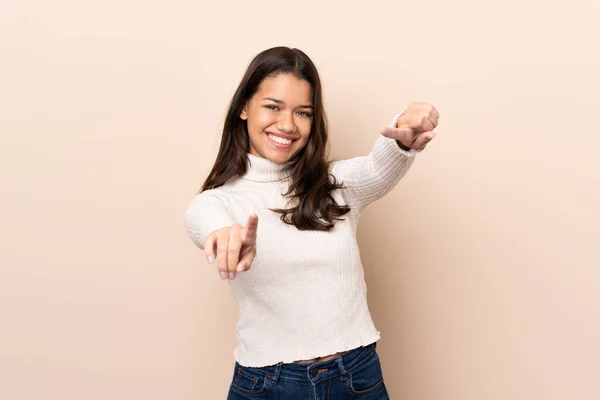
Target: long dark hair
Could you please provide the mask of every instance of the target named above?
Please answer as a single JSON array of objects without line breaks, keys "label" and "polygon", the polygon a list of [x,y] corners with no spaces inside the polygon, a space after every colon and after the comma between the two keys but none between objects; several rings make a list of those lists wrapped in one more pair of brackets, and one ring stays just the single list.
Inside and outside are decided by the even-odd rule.
[{"label": "long dark hair", "polygon": [[327,121],[322,98],[322,88],[318,72],[314,64],[302,50],[285,47],[274,47],[258,54],[250,63],[231,101],[224,125],[219,151],[214,165],[200,192],[221,186],[233,178],[243,176],[247,171],[248,166],[249,138],[246,121],[240,118],[241,110],[257,91],[264,78],[281,74],[291,74],[310,83],[313,91],[313,117],[310,135],[307,144],[285,167],[285,171],[291,178],[291,184],[285,196],[295,200],[294,205],[287,209],[272,209],[281,215],[281,220],[302,230],[312,230],[327,231],[333,228],[335,221],[351,210],[348,206],[338,205],[331,192],[343,186],[329,173]]}]

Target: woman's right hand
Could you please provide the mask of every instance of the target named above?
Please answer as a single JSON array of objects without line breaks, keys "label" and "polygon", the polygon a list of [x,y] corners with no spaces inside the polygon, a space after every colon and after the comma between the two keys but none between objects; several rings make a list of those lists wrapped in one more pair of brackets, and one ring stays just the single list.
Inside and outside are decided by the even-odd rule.
[{"label": "woman's right hand", "polygon": [[245,227],[236,224],[213,231],[205,240],[204,249],[208,262],[212,264],[215,260],[215,251],[216,253],[216,259],[220,275],[222,279],[234,279],[237,272],[247,271],[251,266],[256,254],[256,238],[258,222],[258,218],[255,214],[251,214]]}]

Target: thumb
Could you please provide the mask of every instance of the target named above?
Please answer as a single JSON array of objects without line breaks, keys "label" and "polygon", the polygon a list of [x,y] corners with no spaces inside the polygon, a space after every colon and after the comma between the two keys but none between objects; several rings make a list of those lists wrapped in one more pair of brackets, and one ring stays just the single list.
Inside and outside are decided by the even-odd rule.
[{"label": "thumb", "polygon": [[383,136],[394,139],[398,140],[406,138],[407,136],[412,134],[413,132],[414,131],[410,128],[403,128],[387,127],[383,127],[380,132]]}]

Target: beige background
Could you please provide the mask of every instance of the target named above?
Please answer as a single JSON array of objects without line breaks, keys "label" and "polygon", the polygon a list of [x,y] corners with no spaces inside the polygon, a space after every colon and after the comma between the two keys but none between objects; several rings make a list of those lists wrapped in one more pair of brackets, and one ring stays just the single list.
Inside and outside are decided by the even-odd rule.
[{"label": "beige background", "polygon": [[342,1],[263,2],[102,0],[93,2],[6,0],[0,4],[0,213],[0,400],[110,400],[225,399],[233,367],[235,308],[228,288],[185,235],[182,214],[214,162],[226,106],[249,60],[261,50],[280,44],[301,48],[311,56],[322,73],[335,158],[366,154],[390,116],[412,101],[429,101],[441,111],[438,139],[421,155],[399,187],[364,213],[359,234],[373,317],[383,337],[379,348],[391,399],[432,400],[588,400],[600,398],[600,216],[598,97],[600,90],[600,5],[597,0],[573,0],[568,6],[541,1],[363,2],[357,5]]}]

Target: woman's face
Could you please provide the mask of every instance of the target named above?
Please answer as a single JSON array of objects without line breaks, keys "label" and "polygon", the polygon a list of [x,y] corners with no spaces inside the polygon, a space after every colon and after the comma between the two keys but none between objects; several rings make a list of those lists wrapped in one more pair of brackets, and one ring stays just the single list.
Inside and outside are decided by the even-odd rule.
[{"label": "woman's face", "polygon": [[250,144],[250,153],[256,156],[262,157],[279,164],[291,160],[306,144],[310,136],[313,116],[312,89],[311,84],[291,74],[280,74],[273,77],[267,77],[261,83],[257,91],[241,112],[240,117],[247,121]]}]

